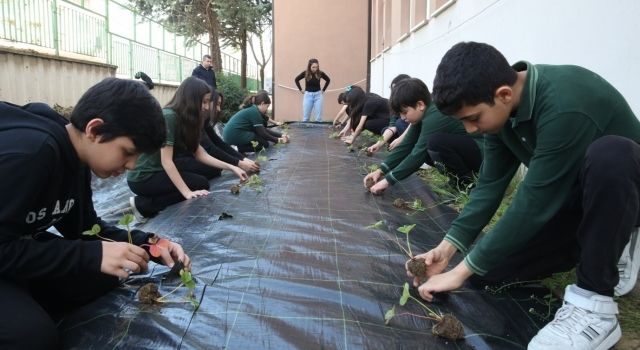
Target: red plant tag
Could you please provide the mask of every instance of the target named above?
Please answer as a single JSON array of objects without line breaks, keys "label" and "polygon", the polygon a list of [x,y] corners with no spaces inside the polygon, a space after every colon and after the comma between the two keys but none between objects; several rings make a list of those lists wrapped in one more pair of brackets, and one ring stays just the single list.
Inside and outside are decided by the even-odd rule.
[{"label": "red plant tag", "polygon": [[157,258],[161,256],[161,249],[168,249],[169,247],[170,241],[166,239],[162,238],[158,238],[157,236],[154,236],[149,238],[149,252],[153,257]]}]

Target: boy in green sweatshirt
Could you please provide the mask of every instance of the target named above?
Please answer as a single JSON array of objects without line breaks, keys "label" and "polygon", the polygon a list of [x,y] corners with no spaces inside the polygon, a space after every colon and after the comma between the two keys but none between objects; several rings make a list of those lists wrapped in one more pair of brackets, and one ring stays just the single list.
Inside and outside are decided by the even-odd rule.
[{"label": "boy in green sweatshirt", "polygon": [[[477,185],[464,209],[437,247],[421,255],[426,260],[428,280],[419,287],[420,296],[431,301],[434,293],[455,290],[467,279],[488,283],[539,278],[577,266],[577,283],[566,287],[563,307],[557,311],[556,317],[531,340],[528,349],[609,349],[621,338],[621,331],[617,319],[617,305],[611,297],[628,293],[635,285],[638,269],[637,227],[640,223],[640,123],[621,94],[600,76],[586,69],[575,66],[535,65],[522,61],[510,66],[502,54],[488,44],[468,42],[457,44],[446,53],[438,67],[434,84],[433,100],[441,111],[461,121],[468,132],[485,134],[485,155]],[[510,181],[522,163],[529,168],[511,205],[493,230],[471,247],[478,235],[494,214]],[[456,250],[466,255],[464,260],[448,272],[443,271]]]}]

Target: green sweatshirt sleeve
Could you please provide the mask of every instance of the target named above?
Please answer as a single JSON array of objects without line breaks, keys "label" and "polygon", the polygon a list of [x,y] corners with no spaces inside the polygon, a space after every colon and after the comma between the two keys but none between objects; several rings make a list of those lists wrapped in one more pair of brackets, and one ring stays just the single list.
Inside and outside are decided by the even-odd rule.
[{"label": "green sweatshirt sleeve", "polygon": [[[565,113],[539,121],[537,128],[537,143],[528,166],[528,172],[520,186],[512,203],[494,229],[483,238],[464,260],[467,265],[474,273],[482,275],[499,263],[503,257],[523,248],[526,244],[563,206],[574,185],[581,167],[586,150],[598,132],[598,128],[589,117],[579,113]],[[485,212],[485,208],[474,206],[476,212]],[[451,228],[460,232],[461,224]],[[567,137],[567,130],[571,130],[572,137]],[[514,174],[518,164],[511,170]],[[496,160],[494,153],[491,160]]]},{"label": "green sweatshirt sleeve", "polygon": [[392,185],[401,180],[406,178],[418,170],[425,162],[428,158],[428,149],[430,137],[436,133],[467,134],[461,122],[443,114],[432,104],[426,111],[420,124],[410,127],[408,136],[413,135],[416,140],[412,142],[412,147],[411,151],[402,155],[402,157],[396,159],[395,166],[389,168],[391,170],[385,173],[385,179]]},{"label": "green sweatshirt sleeve", "polygon": [[423,121],[422,121],[414,125],[406,131],[407,134],[399,145],[393,149],[393,150],[387,157],[383,162],[380,167],[383,173],[383,174],[387,174],[399,164],[408,156],[410,155],[420,136]]}]

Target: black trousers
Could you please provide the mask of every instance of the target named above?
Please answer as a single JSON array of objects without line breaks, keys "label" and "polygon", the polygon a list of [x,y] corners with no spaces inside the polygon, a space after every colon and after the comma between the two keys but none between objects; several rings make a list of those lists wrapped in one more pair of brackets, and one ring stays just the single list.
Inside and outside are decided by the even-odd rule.
[{"label": "black trousers", "polygon": [[617,136],[605,136],[593,142],[587,150],[581,170],[570,197],[560,211],[531,240],[523,250],[507,256],[499,266],[491,270],[484,276],[473,276],[471,282],[477,285],[484,285],[519,280],[523,281],[541,279],[549,276],[553,273],[567,271],[577,266],[577,286],[607,296],[612,296],[619,279],[617,264],[634,228],[640,225],[640,146],[631,140]]},{"label": "black trousers", "polygon": [[61,313],[89,302],[117,287],[119,283],[118,278],[106,275],[99,274],[97,275],[42,281],[22,282],[22,283],[0,279],[0,308],[2,312],[0,319],[0,349],[57,349],[61,347],[61,343],[55,321]]},{"label": "black trousers", "polygon": [[473,174],[479,171],[482,161],[482,152],[473,138],[467,135],[463,135],[444,133],[435,133],[430,136],[427,148],[429,156],[426,163],[433,166],[441,172],[452,175],[456,178],[451,182],[464,186],[473,181]]},{"label": "black trousers", "polygon": [[[131,191],[137,195],[135,199],[136,208],[146,217],[153,217],[168,206],[186,200],[180,192],[175,186],[165,171],[161,171],[140,182],[128,182]],[[204,164],[198,161],[191,155],[178,155],[173,160],[181,176],[187,185],[192,191],[209,189],[209,180],[215,177],[220,176],[221,170]]]}]

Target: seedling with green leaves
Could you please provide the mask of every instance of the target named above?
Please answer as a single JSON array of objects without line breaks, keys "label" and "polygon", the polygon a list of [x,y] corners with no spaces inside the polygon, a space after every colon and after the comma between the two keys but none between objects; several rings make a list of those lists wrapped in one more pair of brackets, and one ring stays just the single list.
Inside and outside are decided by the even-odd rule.
[{"label": "seedling with green leaves", "polygon": [[111,242],[115,242],[113,239],[107,238],[100,235],[101,229],[101,228],[98,224],[94,224],[90,230],[87,230],[81,233],[86,236],[95,236],[102,240]]},{"label": "seedling with green leaves", "polygon": [[396,241],[399,247],[407,254],[410,259],[407,265],[407,268],[412,275],[421,280],[426,279],[426,264],[424,258],[415,258],[412,252],[409,237],[411,231],[415,228],[416,224],[412,224],[410,225],[404,225],[397,228],[397,232],[398,231],[405,234],[406,238],[406,242],[407,248],[405,249],[400,243]]},{"label": "seedling with green leaves", "polygon": [[250,187],[254,189],[258,192],[262,192],[263,183],[262,179],[256,174],[252,174],[244,184],[245,185]]},{"label": "seedling with green leaves", "polygon": [[332,132],[329,136],[330,139],[335,139],[339,138],[339,132],[335,131],[337,132]]},{"label": "seedling with green leaves", "polygon": [[132,238],[130,225],[134,220],[135,218],[133,214],[126,214],[119,220],[118,224],[126,227],[128,237],[128,241],[131,245],[133,243]]},{"label": "seedling with green leaves", "polygon": [[[141,287],[138,293],[138,298],[141,303],[146,304],[155,304],[175,302],[190,302],[196,310],[199,306],[199,302],[195,297],[195,282],[190,271],[183,267],[179,271],[181,283],[168,293],[163,296],[159,293],[157,285],[154,283],[148,283]],[[184,286],[188,289],[185,300],[169,300],[166,298]]]},{"label": "seedling with green leaves", "polygon": [[434,310],[426,305],[420,300],[412,296],[409,291],[409,284],[405,283],[403,287],[403,291],[399,301],[399,306],[405,306],[408,301],[412,300],[422,307],[426,312],[426,316],[415,314],[410,312],[396,313],[395,305],[385,313],[385,324],[388,324],[394,317],[405,316],[411,316],[431,320],[435,322],[432,327],[432,334],[453,341],[464,338],[464,329],[459,320],[450,314],[443,314]]},{"label": "seedling with green leaves", "polygon": [[385,225],[383,221],[381,220],[372,224],[365,227],[365,228],[370,229],[380,229],[384,228]]}]

